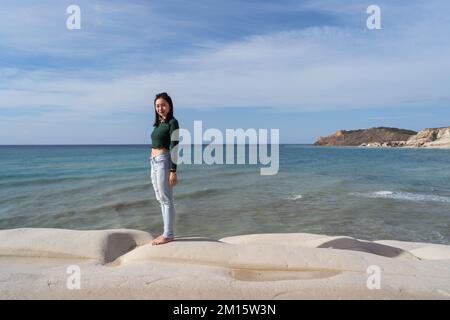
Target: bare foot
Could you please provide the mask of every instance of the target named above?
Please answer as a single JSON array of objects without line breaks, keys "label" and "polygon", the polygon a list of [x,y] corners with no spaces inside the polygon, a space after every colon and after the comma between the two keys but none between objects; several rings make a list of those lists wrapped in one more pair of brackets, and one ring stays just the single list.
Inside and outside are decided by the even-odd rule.
[{"label": "bare foot", "polygon": [[157,245],[167,243],[173,241],[173,237],[165,237],[162,235],[159,236],[152,241],[152,245]]},{"label": "bare foot", "polygon": [[158,241],[164,236],[162,235],[161,235],[156,238],[152,240],[152,245],[155,245],[157,241]]}]

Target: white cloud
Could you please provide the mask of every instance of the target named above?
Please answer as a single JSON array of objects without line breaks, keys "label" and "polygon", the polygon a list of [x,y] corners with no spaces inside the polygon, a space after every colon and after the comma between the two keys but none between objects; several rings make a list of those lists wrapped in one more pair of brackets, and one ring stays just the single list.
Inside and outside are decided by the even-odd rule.
[{"label": "white cloud", "polygon": [[[384,30],[374,31],[344,27],[318,27],[252,36],[227,44],[206,42],[202,50],[173,60],[178,69],[167,72],[148,72],[124,74],[123,70],[83,70],[68,72],[51,70],[27,71],[11,68],[0,69],[0,73],[8,82],[0,87],[0,108],[14,108],[18,111],[46,106],[61,106],[61,112],[69,112],[80,118],[119,112],[142,113],[151,108],[154,93],[166,90],[173,95],[178,108],[245,107],[267,107],[279,110],[318,111],[358,109],[380,107],[404,107],[449,104],[450,98],[447,87],[450,82],[450,45],[441,39],[448,31],[448,19],[442,12],[432,17],[425,15],[440,9],[433,5],[424,6],[418,10],[410,9],[402,13],[403,6],[393,7],[385,16],[399,15],[393,22],[385,18]],[[315,9],[344,11],[342,7],[332,7],[333,2],[315,4]],[[355,14],[355,6],[347,7],[349,13]],[[52,117],[55,111],[51,111],[44,117]],[[366,16],[363,10],[361,21]]]},{"label": "white cloud", "polygon": [[[436,100],[448,101],[447,85],[450,81],[449,48],[444,46],[437,51],[421,50],[413,52],[404,52],[396,44],[394,54],[377,56],[381,44],[376,45],[374,52],[354,48],[354,35],[338,29],[322,28],[301,32],[294,32],[251,38],[245,41],[228,45],[213,51],[192,56],[185,60],[187,70],[180,72],[140,74],[109,79],[85,80],[82,76],[67,79],[64,73],[43,72],[21,73],[20,77],[9,81],[9,89],[0,90],[0,107],[33,108],[43,105],[59,105],[82,114],[97,114],[122,111],[143,112],[150,106],[154,93],[165,90],[171,92],[180,107],[202,108],[217,107],[251,107],[258,106],[305,111],[320,111],[359,108],[388,107],[403,107],[425,101],[428,105]],[[355,41],[369,47],[370,35],[367,40],[360,38]]]}]

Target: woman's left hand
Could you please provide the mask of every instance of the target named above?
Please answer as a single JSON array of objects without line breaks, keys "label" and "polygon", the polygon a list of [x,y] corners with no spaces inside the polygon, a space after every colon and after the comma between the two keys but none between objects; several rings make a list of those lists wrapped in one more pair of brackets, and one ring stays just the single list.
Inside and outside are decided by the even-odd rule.
[{"label": "woman's left hand", "polygon": [[176,172],[170,172],[169,179],[169,185],[172,187],[176,185],[177,181],[177,177]]}]

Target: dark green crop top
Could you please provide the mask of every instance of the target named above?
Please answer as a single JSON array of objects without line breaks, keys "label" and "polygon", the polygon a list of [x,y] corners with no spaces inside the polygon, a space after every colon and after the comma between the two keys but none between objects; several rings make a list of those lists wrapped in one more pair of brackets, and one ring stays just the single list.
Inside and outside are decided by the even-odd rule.
[{"label": "dark green crop top", "polygon": [[[178,122],[174,117],[167,122],[162,122],[157,126],[155,126],[151,135],[152,143],[152,148],[161,148],[163,147],[169,149],[169,153],[179,142],[171,139],[172,134],[176,129],[180,128]],[[177,167],[176,163],[174,163],[170,156],[170,171],[176,171]],[[179,134],[176,134],[177,139],[178,138]]]}]

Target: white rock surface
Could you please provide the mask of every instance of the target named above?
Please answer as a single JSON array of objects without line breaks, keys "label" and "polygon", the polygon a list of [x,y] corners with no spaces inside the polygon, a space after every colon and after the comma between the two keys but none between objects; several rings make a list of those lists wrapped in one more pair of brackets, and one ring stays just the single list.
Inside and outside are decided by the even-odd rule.
[{"label": "white rock surface", "polygon": [[[163,245],[151,246],[152,236],[146,232],[126,229],[85,231],[58,229],[25,229],[0,230],[0,299],[244,299],[450,299],[450,246],[436,244],[405,242],[392,240],[376,241],[365,241],[349,237],[294,233],[241,235],[218,240],[206,238],[184,237]],[[371,265],[380,270],[380,289],[369,289],[367,285]],[[74,265],[80,267],[80,289],[70,289],[67,284],[73,274],[67,272]]]}]

